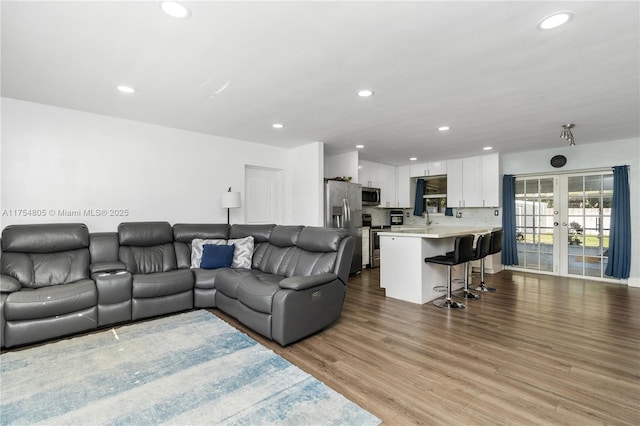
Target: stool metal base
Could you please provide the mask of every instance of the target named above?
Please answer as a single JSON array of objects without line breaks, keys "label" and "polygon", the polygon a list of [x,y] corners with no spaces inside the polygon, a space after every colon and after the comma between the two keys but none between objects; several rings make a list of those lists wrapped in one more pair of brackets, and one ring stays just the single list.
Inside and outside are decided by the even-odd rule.
[{"label": "stool metal base", "polygon": [[477,291],[484,292],[495,292],[496,290],[496,288],[491,287],[487,287],[483,284],[482,284],[474,289]]},{"label": "stool metal base", "polygon": [[481,268],[480,281],[480,285],[474,289],[477,291],[484,292],[495,292],[497,288],[489,287],[485,286],[484,270],[484,266],[485,258],[481,259]]},{"label": "stool metal base", "polygon": [[458,297],[461,297],[467,299],[479,299],[482,297],[478,294],[473,293],[470,291],[462,289],[454,292],[452,294]]},{"label": "stool metal base", "polygon": [[478,299],[480,298],[480,295],[472,293],[469,288],[469,279],[468,268],[469,264],[468,262],[464,264],[464,280],[453,280],[454,282],[457,281],[464,284],[463,288],[450,293],[458,297],[466,298],[467,300]]},{"label": "stool metal base", "polygon": [[465,308],[465,305],[461,303],[445,298],[441,298],[443,299],[437,299],[432,302],[436,306],[447,309],[460,309]]}]

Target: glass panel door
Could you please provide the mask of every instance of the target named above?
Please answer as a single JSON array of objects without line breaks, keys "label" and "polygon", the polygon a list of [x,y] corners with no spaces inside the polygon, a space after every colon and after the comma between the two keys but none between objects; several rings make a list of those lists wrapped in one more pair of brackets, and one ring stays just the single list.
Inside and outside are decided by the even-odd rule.
[{"label": "glass panel door", "polygon": [[609,173],[567,177],[567,206],[566,219],[563,223],[567,243],[566,254],[566,274],[584,276],[603,278],[607,263],[607,250],[609,243],[610,222],[613,191],[613,175]]},{"label": "glass panel door", "polygon": [[516,233],[519,268],[550,272],[557,271],[554,244],[557,238],[555,226],[557,213],[555,209],[556,202],[554,196],[554,177],[549,177],[516,179],[516,189],[515,193],[516,205]]},{"label": "glass panel door", "polygon": [[574,175],[563,175],[516,178],[515,206],[516,210],[516,234],[519,268],[563,275],[599,278],[604,278],[608,259],[607,254],[609,242],[611,208],[613,193],[613,174],[609,172]]}]

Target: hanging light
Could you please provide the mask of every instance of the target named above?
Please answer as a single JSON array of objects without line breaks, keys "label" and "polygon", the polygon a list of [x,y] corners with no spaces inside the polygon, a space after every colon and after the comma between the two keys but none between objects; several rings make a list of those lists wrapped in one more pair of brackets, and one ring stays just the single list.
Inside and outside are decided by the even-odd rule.
[{"label": "hanging light", "polygon": [[570,146],[575,146],[575,142],[574,137],[571,131],[571,129],[575,127],[575,124],[571,123],[567,124],[562,125],[562,129],[563,129],[560,135],[560,137],[568,141]]}]

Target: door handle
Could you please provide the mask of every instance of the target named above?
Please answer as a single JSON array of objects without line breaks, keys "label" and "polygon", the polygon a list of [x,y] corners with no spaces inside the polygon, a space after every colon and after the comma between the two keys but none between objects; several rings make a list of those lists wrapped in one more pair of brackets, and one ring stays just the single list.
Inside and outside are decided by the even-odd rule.
[{"label": "door handle", "polygon": [[554,226],[558,226],[560,224],[558,222],[554,222]]},{"label": "door handle", "polygon": [[351,222],[350,213],[350,208],[349,203],[347,198],[343,198],[343,215],[344,219],[343,228],[348,229],[350,229],[350,220]]}]

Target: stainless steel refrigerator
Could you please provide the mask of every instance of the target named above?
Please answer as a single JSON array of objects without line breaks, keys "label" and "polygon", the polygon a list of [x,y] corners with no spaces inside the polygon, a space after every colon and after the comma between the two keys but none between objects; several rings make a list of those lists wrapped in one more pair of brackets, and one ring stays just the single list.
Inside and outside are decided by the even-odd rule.
[{"label": "stainless steel refrigerator", "polygon": [[362,266],[362,186],[358,184],[350,183],[342,181],[325,180],[325,225],[326,227],[347,229],[356,240],[350,274],[360,273]]}]

